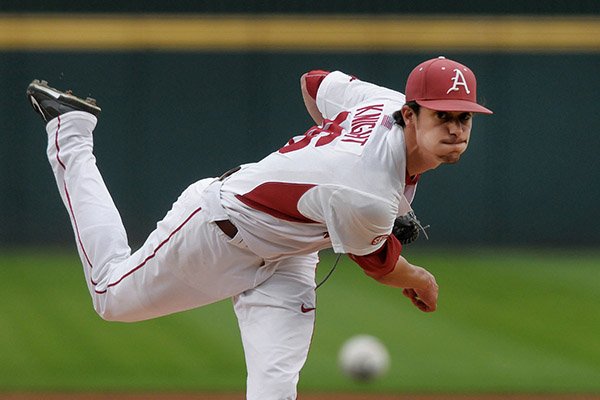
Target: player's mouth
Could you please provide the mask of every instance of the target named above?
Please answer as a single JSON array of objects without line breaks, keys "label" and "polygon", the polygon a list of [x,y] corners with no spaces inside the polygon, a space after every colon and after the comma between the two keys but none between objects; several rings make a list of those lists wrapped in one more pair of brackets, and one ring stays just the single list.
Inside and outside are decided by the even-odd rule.
[{"label": "player's mouth", "polygon": [[455,141],[451,142],[447,141],[442,141],[441,144],[450,152],[457,152],[462,153],[465,149],[466,151],[467,143],[466,141]]},{"label": "player's mouth", "polygon": [[458,149],[464,149],[466,148],[468,143],[466,139],[463,139],[455,137],[449,137],[439,141],[442,145],[454,147]]},{"label": "player's mouth", "polygon": [[466,144],[466,142],[468,141],[454,138],[449,138],[447,139],[441,140],[442,145],[443,144],[450,145],[457,145]]}]

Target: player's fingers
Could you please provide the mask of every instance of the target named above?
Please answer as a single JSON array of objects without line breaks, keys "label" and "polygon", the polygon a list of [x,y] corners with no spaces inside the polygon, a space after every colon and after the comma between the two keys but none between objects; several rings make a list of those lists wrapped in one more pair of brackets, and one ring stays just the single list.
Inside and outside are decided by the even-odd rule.
[{"label": "player's fingers", "polygon": [[437,296],[433,295],[430,294],[432,293],[427,293],[422,295],[422,297],[417,297],[417,300],[420,304],[419,308],[423,311],[428,312],[432,312],[436,310],[437,308]]},{"label": "player's fingers", "polygon": [[432,287],[431,289],[425,290],[421,289],[417,290],[414,290],[414,298],[411,299],[415,305],[421,310],[425,312],[432,312],[436,310],[437,306],[437,287]]},{"label": "player's fingers", "polygon": [[415,289],[408,288],[404,288],[402,292],[404,296],[412,300],[414,298],[417,296],[415,291],[413,290]]},{"label": "player's fingers", "polygon": [[410,288],[404,288],[403,291],[403,295],[410,299],[413,305],[423,312],[432,312],[436,310],[437,306],[437,300],[435,295],[432,296],[428,295],[430,293],[421,293],[421,297],[414,289]]},{"label": "player's fingers", "polygon": [[421,303],[417,294],[414,290],[415,289],[404,289],[404,293],[406,297],[407,297],[411,300],[412,304],[420,309],[422,308],[422,301]]},{"label": "player's fingers", "polygon": [[432,312],[436,311],[437,307],[436,304],[432,304],[430,305],[423,302],[420,303],[422,303],[422,307],[419,308],[424,312]]},{"label": "player's fingers", "polygon": [[422,301],[420,300],[416,300],[415,304],[418,309],[424,312],[428,312],[430,311],[429,306]]}]

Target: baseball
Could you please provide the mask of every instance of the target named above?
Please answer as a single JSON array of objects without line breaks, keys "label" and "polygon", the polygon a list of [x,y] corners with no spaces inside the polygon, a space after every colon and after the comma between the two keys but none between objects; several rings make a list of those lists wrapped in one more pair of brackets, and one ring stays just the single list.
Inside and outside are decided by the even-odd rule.
[{"label": "baseball", "polygon": [[339,364],[345,375],[355,380],[365,382],[373,380],[385,374],[389,368],[390,362],[389,354],[385,346],[380,340],[373,336],[369,335],[357,335],[347,340],[340,349],[339,356]]}]

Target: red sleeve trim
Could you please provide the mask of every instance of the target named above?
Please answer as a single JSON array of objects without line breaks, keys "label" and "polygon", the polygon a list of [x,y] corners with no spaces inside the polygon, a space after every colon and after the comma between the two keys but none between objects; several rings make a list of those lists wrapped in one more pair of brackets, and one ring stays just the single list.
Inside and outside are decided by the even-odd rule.
[{"label": "red sleeve trim", "polygon": [[312,98],[316,100],[317,93],[318,89],[321,84],[323,80],[329,73],[329,71],[321,70],[312,70],[305,75],[305,79],[306,87],[308,93]]},{"label": "red sleeve trim", "polygon": [[375,278],[380,278],[393,271],[402,249],[402,245],[394,235],[389,235],[383,246],[376,251],[368,255],[360,256],[349,254],[349,257],[361,267],[368,276]]}]

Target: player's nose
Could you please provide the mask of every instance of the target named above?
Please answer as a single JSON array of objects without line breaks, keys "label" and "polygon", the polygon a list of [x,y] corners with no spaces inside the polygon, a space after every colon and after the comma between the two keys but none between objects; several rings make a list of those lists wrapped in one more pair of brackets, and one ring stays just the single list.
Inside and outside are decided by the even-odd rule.
[{"label": "player's nose", "polygon": [[460,136],[462,135],[464,131],[464,127],[462,123],[458,120],[455,119],[448,122],[449,126],[449,133],[453,135],[461,137]]}]

